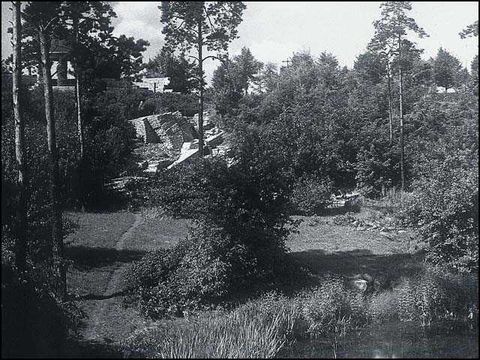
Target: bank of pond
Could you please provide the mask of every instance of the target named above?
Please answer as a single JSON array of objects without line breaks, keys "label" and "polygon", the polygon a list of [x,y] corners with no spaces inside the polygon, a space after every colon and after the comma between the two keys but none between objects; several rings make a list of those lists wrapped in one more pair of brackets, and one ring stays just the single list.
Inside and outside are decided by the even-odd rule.
[{"label": "bank of pond", "polygon": [[271,358],[401,357],[439,357],[478,358],[478,289],[477,278],[471,274],[452,274],[437,268],[430,267],[415,276],[401,279],[389,289],[383,289],[369,293],[349,287],[345,279],[337,276],[326,276],[318,286],[289,297],[273,292],[240,305],[231,311],[213,310],[194,313],[184,312],[184,317],[160,320],[147,328],[141,329],[124,341],[123,348],[125,357],[181,358],[192,357],[208,358],[212,357]]}]

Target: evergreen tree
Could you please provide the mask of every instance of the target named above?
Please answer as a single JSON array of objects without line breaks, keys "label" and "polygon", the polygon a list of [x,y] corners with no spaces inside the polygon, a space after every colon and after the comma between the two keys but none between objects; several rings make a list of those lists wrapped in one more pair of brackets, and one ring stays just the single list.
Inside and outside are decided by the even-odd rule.
[{"label": "evergreen tree", "polygon": [[401,151],[400,162],[401,186],[402,192],[405,188],[404,143],[404,111],[403,107],[404,103],[403,94],[405,58],[406,53],[416,50],[412,43],[406,39],[407,31],[412,32],[422,38],[428,36],[426,32],[417,24],[413,18],[407,16],[407,12],[412,9],[410,1],[387,1],[380,5],[382,17],[374,22],[375,34],[369,45],[370,49],[379,52],[386,58],[387,64],[388,74],[390,74],[393,60],[396,58],[398,66],[399,92],[400,141],[400,147]]},{"label": "evergreen tree", "polygon": [[434,61],[434,71],[435,81],[436,85],[444,88],[446,93],[448,89],[458,86],[460,80],[462,68],[460,61],[455,57],[453,56],[447,51],[442,48],[440,48]]},{"label": "evergreen tree", "polygon": [[199,95],[199,114],[198,121],[199,143],[199,153],[203,157],[203,109],[205,84],[203,66],[204,61],[209,58],[216,58],[212,55],[204,56],[204,50],[216,52],[226,51],[230,42],[237,36],[237,27],[242,19],[242,13],[246,6],[242,2],[236,1],[207,2],[199,1],[187,1],[183,2],[169,1],[164,1],[161,6],[162,14],[161,22],[165,24],[162,31],[165,35],[166,46],[172,53],[178,46],[183,53],[195,49],[196,56],[190,55],[197,62],[197,76]]}]

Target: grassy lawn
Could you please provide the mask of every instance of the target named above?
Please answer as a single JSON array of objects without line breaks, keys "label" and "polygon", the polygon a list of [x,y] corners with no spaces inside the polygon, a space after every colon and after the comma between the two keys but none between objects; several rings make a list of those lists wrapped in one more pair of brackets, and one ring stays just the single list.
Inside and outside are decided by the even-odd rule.
[{"label": "grassy lawn", "polygon": [[[122,274],[127,269],[126,265],[143,256],[147,251],[174,246],[179,240],[187,235],[191,221],[183,219],[174,219],[155,209],[142,209],[140,221],[135,222],[135,214],[128,212],[104,213],[69,213],[68,217],[79,226],[66,240],[66,253],[71,262],[68,278],[69,292],[77,298],[77,303],[86,315],[82,334],[89,342],[93,338],[96,344],[119,344],[136,330],[144,328],[151,323],[142,317],[136,309],[122,305],[122,296],[112,290],[112,279],[116,279],[113,287],[121,287]],[[334,216],[313,217],[297,216],[296,220],[302,220],[297,232],[292,234],[286,243],[294,257],[316,274],[333,273],[346,276],[361,273],[368,273],[378,278],[406,275],[421,266],[421,256],[412,251],[410,245],[412,235],[409,231],[404,232],[392,231],[387,234],[377,229],[359,230],[348,224],[336,224]],[[353,217],[364,220],[378,214],[378,210],[367,207]],[[130,233],[119,251],[117,244],[122,235]]]},{"label": "grassy lawn", "polygon": [[134,215],[129,212],[95,213],[83,213],[71,212],[67,214],[68,218],[78,224],[78,230],[68,236],[66,243],[69,247],[77,247],[79,246],[101,248],[114,248],[117,240],[134,222]]},{"label": "grassy lawn", "polygon": [[[418,249],[414,233],[410,230],[405,230],[384,232],[379,229],[358,229],[354,226],[346,224],[336,225],[334,221],[336,216],[311,217],[297,216],[295,218],[302,221],[297,232],[291,235],[287,243],[294,257],[315,274],[322,275],[328,273],[347,276],[366,273],[384,281],[397,279],[403,276],[407,276],[419,270],[422,266],[423,255]],[[352,215],[355,219],[364,221],[381,216],[382,212],[374,207],[366,206],[358,213]]]},{"label": "grassy lawn", "polygon": [[[70,262],[67,280],[69,292],[85,315],[80,331],[83,338],[80,345],[72,345],[71,353],[80,352],[82,356],[112,357],[115,352],[111,346],[126,338],[136,329],[145,327],[149,322],[143,318],[135,308],[125,307],[122,303],[122,297],[111,288],[122,287],[123,274],[128,264],[140,258],[148,251],[164,247],[170,247],[187,234],[189,221],[178,220],[162,215],[153,215],[147,211],[142,212],[142,220],[137,227],[131,229],[135,221],[135,214],[123,211],[111,213],[67,213],[67,218],[76,224],[75,231],[66,238],[66,255]],[[130,228],[131,234],[126,240],[121,250],[116,249],[119,240]]]},{"label": "grassy lawn", "polygon": [[120,252],[115,250],[116,243],[121,236],[134,223],[134,215],[127,212],[118,212],[116,213],[68,213],[67,215],[70,220],[76,223],[78,227],[76,231],[68,236],[66,240],[66,256],[72,263],[68,272],[68,291],[75,296],[86,296],[104,293],[111,274],[123,262],[128,262],[142,254]]},{"label": "grassy lawn", "polygon": [[188,233],[188,228],[191,223],[191,221],[184,219],[175,219],[162,213],[161,211],[155,211],[155,209],[144,209],[142,212],[143,222],[137,227],[136,227],[130,240],[125,244],[125,248],[128,249],[138,251],[150,251],[162,248],[171,248],[181,239],[186,237]]}]

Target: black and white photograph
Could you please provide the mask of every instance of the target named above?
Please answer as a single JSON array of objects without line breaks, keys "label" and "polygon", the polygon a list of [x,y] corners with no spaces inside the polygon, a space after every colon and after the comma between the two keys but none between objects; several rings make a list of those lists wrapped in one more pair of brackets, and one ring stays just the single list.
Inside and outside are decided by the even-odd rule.
[{"label": "black and white photograph", "polygon": [[479,358],[479,152],[478,1],[1,1],[2,68],[1,139],[1,358],[181,358],[292,358]]}]

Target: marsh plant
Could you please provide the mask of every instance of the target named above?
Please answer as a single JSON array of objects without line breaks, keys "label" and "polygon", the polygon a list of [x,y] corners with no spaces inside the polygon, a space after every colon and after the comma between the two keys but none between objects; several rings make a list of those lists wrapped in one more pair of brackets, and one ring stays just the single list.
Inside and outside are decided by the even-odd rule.
[{"label": "marsh plant", "polygon": [[228,312],[222,311],[194,314],[183,319],[166,320],[153,327],[141,330],[125,340],[125,347],[131,355],[158,358],[213,357],[241,357],[245,358],[266,357],[274,357],[283,347],[291,345],[295,341],[305,339],[320,339],[326,341],[332,349],[335,358],[342,339],[354,330],[359,329],[373,322],[380,323],[392,321],[409,321],[425,327],[446,321],[475,324],[478,318],[478,288],[474,277],[443,272],[441,268],[426,267],[422,272],[411,278],[403,278],[394,289],[375,293],[368,295],[348,289],[341,277],[327,276],[318,287],[290,297],[272,291],[257,299],[249,301]]},{"label": "marsh plant", "polygon": [[463,322],[472,323],[478,316],[478,285],[474,276],[470,274],[457,274],[446,272],[443,268],[429,266],[421,273],[411,278],[405,278],[392,290],[379,293],[372,296],[369,307],[369,315],[373,321],[382,322],[390,320],[413,321],[422,326],[429,326],[436,322],[445,321]]}]

